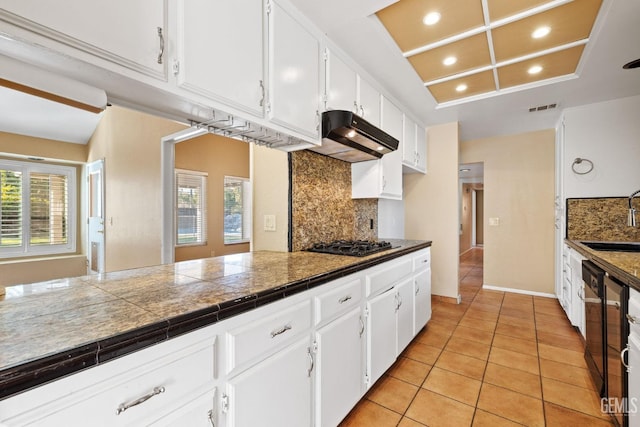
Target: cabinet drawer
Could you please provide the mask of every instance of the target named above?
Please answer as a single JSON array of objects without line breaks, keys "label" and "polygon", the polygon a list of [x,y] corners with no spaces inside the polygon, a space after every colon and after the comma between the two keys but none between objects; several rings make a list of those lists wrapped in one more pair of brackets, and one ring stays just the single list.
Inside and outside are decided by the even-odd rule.
[{"label": "cabinet drawer", "polygon": [[359,304],[362,296],[362,287],[360,279],[356,279],[331,291],[315,297],[315,313],[316,311],[315,322],[316,325],[322,322],[329,320],[338,314],[343,312]]},{"label": "cabinet drawer", "polygon": [[412,272],[412,258],[404,258],[397,261],[392,261],[393,265],[386,268],[370,274],[366,275],[366,292],[367,296],[375,294],[390,287]]},{"label": "cabinet drawer", "polygon": [[421,252],[416,256],[413,259],[413,270],[416,271],[420,269],[423,269],[430,268],[430,250],[425,250],[427,251]]},{"label": "cabinet drawer", "polygon": [[308,299],[294,306],[267,317],[227,332],[228,358],[227,373],[261,354],[266,353],[286,344],[290,339],[308,331],[311,326],[311,304]]},{"label": "cabinet drawer", "polygon": [[[214,346],[212,345],[187,355],[182,354],[153,361],[146,365],[120,373],[113,378],[85,389],[70,396],[53,402],[55,407],[34,411],[29,415],[30,420],[24,424],[39,426],[63,425],[68,426],[118,426],[147,425],[149,421],[158,419],[193,398],[193,392],[214,381]],[[23,425],[22,421],[17,421],[16,425]]]}]

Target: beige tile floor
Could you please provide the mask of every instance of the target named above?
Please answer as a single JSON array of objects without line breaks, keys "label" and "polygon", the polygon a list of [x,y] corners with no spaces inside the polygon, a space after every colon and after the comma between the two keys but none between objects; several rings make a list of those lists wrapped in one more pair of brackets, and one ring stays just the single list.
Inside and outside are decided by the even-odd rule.
[{"label": "beige tile floor", "polygon": [[611,426],[610,420],[600,412],[600,402],[591,382],[583,356],[583,345],[579,334],[570,324],[557,300],[511,293],[483,290],[482,249],[474,249],[460,258],[460,291],[463,299],[460,305],[434,301],[432,319],[385,374],[369,391],[342,423],[340,427],[501,426]]}]

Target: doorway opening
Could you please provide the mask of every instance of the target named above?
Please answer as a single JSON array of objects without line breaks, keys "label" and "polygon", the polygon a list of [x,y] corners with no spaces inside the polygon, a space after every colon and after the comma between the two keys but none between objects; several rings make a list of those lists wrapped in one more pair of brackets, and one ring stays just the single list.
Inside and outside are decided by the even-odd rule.
[{"label": "doorway opening", "polygon": [[459,206],[460,228],[459,232],[460,236],[460,254],[467,252],[474,248],[483,247],[484,243],[484,164],[480,162],[478,163],[460,164],[459,169]]}]

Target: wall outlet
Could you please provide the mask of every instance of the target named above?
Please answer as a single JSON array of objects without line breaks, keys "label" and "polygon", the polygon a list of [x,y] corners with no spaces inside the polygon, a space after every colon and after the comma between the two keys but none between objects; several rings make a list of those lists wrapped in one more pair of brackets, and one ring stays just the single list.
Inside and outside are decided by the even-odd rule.
[{"label": "wall outlet", "polygon": [[276,216],[274,215],[264,215],[264,231],[268,231],[272,232],[276,231]]}]

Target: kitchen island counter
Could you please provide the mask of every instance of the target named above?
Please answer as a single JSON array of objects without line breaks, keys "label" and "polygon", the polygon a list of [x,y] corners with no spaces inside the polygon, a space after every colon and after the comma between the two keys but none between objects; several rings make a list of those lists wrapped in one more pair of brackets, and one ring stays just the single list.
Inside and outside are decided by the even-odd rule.
[{"label": "kitchen island counter", "polygon": [[0,305],[0,399],[64,376],[231,317],[356,272],[430,246],[431,241],[391,240],[393,249],[363,257],[355,257],[302,252],[253,252],[60,280],[8,287]]}]

